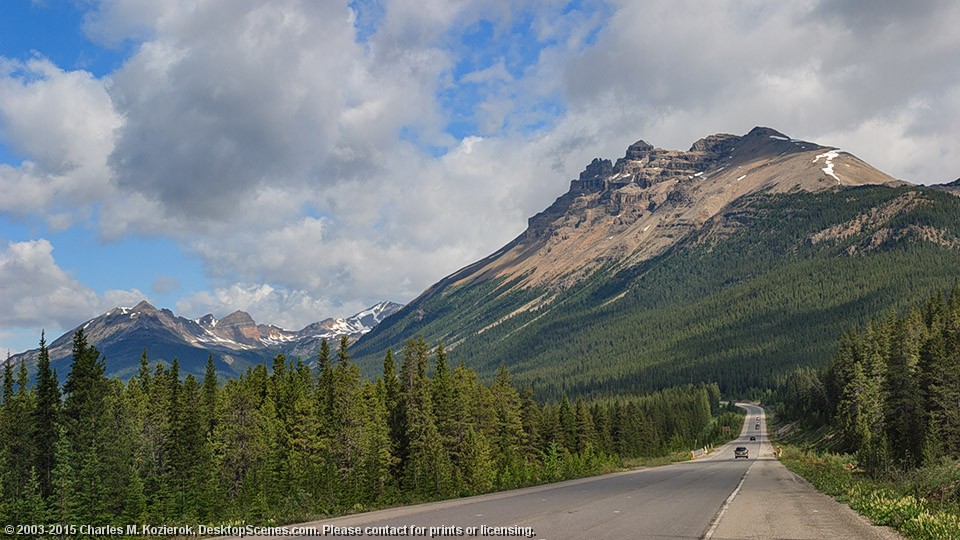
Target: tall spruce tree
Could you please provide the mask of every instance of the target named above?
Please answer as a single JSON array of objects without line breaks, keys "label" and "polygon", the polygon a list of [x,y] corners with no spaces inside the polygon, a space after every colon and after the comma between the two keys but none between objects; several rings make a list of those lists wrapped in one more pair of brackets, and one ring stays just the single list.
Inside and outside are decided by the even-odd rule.
[{"label": "tall spruce tree", "polygon": [[427,346],[422,337],[415,340],[408,340],[404,349],[404,359],[401,371],[402,399],[407,424],[405,437],[409,444],[407,459],[404,465],[404,484],[409,491],[417,496],[425,499],[434,498],[450,492],[452,479],[450,462],[441,442],[435,422],[426,374],[427,354]]},{"label": "tall spruce tree", "polygon": [[497,468],[501,485],[517,485],[523,481],[525,449],[525,437],[521,417],[521,405],[519,393],[513,385],[508,371],[502,363],[496,373],[491,389],[496,417],[495,435],[493,441],[493,447],[496,453]]},{"label": "tall spruce tree", "polygon": [[317,388],[319,407],[322,421],[326,422],[332,412],[333,390],[334,392],[333,369],[331,363],[329,344],[326,339],[322,339],[318,359],[317,370],[318,368],[318,384]]},{"label": "tall spruce tree", "polygon": [[357,476],[361,471],[360,465],[365,447],[364,434],[365,405],[361,383],[361,375],[358,367],[347,360],[342,360],[334,371],[334,390],[331,415],[332,436],[332,455],[340,479],[341,497],[350,505],[361,502],[361,480]]},{"label": "tall spruce tree", "polygon": [[447,365],[447,357],[442,342],[438,342],[436,350],[436,363],[433,376],[430,383],[430,392],[432,399],[432,404],[438,430],[444,448],[455,466],[459,459],[459,446],[465,434],[465,428],[462,408],[458,408],[457,398],[454,394],[457,390],[457,386],[453,384],[452,375]]},{"label": "tall spruce tree", "polygon": [[363,401],[363,433],[361,443],[361,459],[356,477],[359,483],[357,493],[361,501],[367,504],[380,500],[390,501],[395,496],[396,488],[391,472],[395,459],[391,452],[390,432],[387,420],[388,416],[384,400],[384,392],[380,391],[375,384],[364,383],[362,391]]},{"label": "tall spruce tree", "polygon": [[67,438],[71,446],[74,461],[73,470],[75,481],[73,485],[75,506],[71,513],[80,522],[93,523],[106,522],[109,518],[109,504],[101,480],[107,473],[102,457],[112,438],[109,428],[107,405],[108,381],[104,376],[105,365],[97,349],[89,345],[81,327],[74,335],[72,364],[64,386],[65,395],[63,409]]},{"label": "tall spruce tree", "polygon": [[[14,523],[28,523],[27,519],[37,510],[35,504],[30,504],[26,501],[39,495],[39,486],[32,492],[33,483],[36,479],[33,456],[33,440],[31,431],[31,421],[35,407],[35,397],[33,389],[29,383],[29,378],[25,360],[19,363],[15,378],[12,374],[11,362],[8,358],[4,379],[3,430],[0,434],[0,444],[4,447],[0,453],[3,457],[3,481],[2,492],[4,505],[8,507],[7,519]],[[16,392],[12,389],[16,383]]]},{"label": "tall spruce tree", "polygon": [[885,378],[885,424],[892,458],[896,464],[906,469],[912,468],[918,465],[922,458],[926,417],[924,412],[918,365],[926,330],[919,310],[911,310],[907,316],[899,321],[892,322],[895,326]]},{"label": "tall spruce tree", "polygon": [[64,413],[68,437],[75,451],[80,452],[96,449],[95,444],[103,434],[105,409],[105,399],[108,391],[107,380],[104,375],[106,367],[97,349],[89,345],[81,327],[74,335],[72,364],[64,386]]},{"label": "tall spruce tree", "polygon": [[58,381],[50,365],[49,351],[46,346],[45,333],[41,332],[40,347],[37,365],[36,406],[31,420],[33,440],[33,450],[35,454],[34,464],[41,495],[45,498],[49,497],[52,492],[52,474],[56,464],[56,445],[59,434],[60,418],[60,393]]},{"label": "tall spruce tree", "polygon": [[201,407],[205,423],[205,433],[208,438],[212,436],[215,431],[217,422],[218,393],[219,385],[217,372],[212,353],[208,355],[202,387]]}]

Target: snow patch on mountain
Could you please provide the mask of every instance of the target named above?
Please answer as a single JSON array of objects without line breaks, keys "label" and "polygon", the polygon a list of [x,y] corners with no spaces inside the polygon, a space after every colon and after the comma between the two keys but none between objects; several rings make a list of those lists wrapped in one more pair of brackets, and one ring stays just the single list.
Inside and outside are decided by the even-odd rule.
[{"label": "snow patch on mountain", "polygon": [[300,337],[329,338],[344,335],[360,335],[368,332],[388,316],[400,309],[401,305],[391,302],[381,302],[348,318],[332,318],[307,326],[298,333]]},{"label": "snow patch on mountain", "polygon": [[838,149],[832,149],[824,153],[818,155],[814,158],[813,163],[817,163],[820,158],[824,158],[825,165],[821,170],[826,174],[834,178],[838,184],[842,184],[840,180],[834,172],[834,168],[833,159],[839,157]]},{"label": "snow patch on mountain", "polygon": [[[52,358],[62,359],[70,357],[73,334],[82,327],[89,343],[94,346],[121,347],[129,340],[137,351],[137,358],[112,358],[113,361],[136,361],[144,348],[141,342],[149,343],[151,357],[170,359],[177,353],[167,354],[165,347],[180,344],[207,350],[226,362],[230,351],[241,351],[272,356],[302,347],[309,349],[317,346],[317,338],[332,340],[346,334],[353,340],[366,333],[388,316],[399,310],[403,305],[390,302],[381,302],[347,318],[331,318],[318,323],[314,323],[299,331],[288,330],[274,325],[257,324],[248,313],[237,311],[219,320],[211,314],[193,319],[178,316],[168,309],[159,310],[145,301],[134,307],[117,307],[87,321],[53,341],[49,347]],[[16,361],[22,358],[35,358],[38,350],[31,350],[12,357]]]}]

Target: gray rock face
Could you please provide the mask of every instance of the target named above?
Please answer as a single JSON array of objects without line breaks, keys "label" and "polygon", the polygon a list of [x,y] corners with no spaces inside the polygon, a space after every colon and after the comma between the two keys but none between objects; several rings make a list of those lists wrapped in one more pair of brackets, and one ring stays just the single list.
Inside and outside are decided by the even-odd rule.
[{"label": "gray rock face", "polygon": [[595,178],[608,175],[612,172],[613,168],[611,161],[608,159],[595,158],[585,169],[579,176],[580,180],[584,181],[588,181]]},{"label": "gray rock face", "polygon": [[570,189],[544,210],[529,219],[527,230],[493,255],[459,271],[425,292],[428,296],[449,283],[462,283],[475,279],[520,277],[520,287],[544,285],[556,291],[575,284],[603,265],[632,266],[657,256],[714,218],[730,212],[737,199],[754,192],[814,191],[864,184],[889,184],[896,180],[845,152],[789,137],[771,128],[757,127],[742,136],[721,133],[700,138],[685,151],[657,148],[642,139],[630,145],[623,156],[614,162],[596,157],[570,184]]}]

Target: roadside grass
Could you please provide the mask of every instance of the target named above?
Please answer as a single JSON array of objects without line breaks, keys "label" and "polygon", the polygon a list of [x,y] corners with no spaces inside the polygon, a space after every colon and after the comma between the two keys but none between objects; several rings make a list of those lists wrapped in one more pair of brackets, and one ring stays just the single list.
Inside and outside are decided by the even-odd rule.
[{"label": "roadside grass", "polygon": [[[824,429],[803,433],[791,432],[789,436],[777,439],[775,433],[771,434],[783,450],[782,461],[790,470],[808,480],[817,489],[848,505],[862,515],[869,517],[874,524],[892,527],[909,539],[924,540],[960,540],[960,463],[950,460],[911,471],[892,471],[880,479],[872,479],[856,466],[856,459],[853,455],[824,451],[809,445],[811,441],[829,441],[833,438]],[[786,440],[807,442],[802,446]]]},{"label": "roadside grass", "polygon": [[687,461],[691,460],[689,451],[677,451],[662,456],[650,457],[640,457],[623,459],[621,471],[640,467],[654,467],[666,465],[673,463]]}]

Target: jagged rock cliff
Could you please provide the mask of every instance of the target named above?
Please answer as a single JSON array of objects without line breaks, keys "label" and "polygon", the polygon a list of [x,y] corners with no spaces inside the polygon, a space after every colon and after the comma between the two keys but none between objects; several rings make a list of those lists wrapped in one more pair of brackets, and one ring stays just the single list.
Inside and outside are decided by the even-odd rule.
[{"label": "jagged rock cliff", "polygon": [[655,257],[691,231],[698,229],[744,195],[758,191],[787,192],[796,190],[817,191],[843,186],[898,183],[895,179],[846,152],[791,138],[771,128],[757,127],[745,135],[715,134],[696,141],[687,151],[659,149],[642,140],[630,145],[623,157],[615,160],[595,158],[571,184],[569,190],[548,208],[529,219],[528,229],[502,250],[452,276],[455,284],[469,279],[524,276],[519,286],[546,285],[561,289],[575,284],[603,264],[613,262],[627,267]]}]

